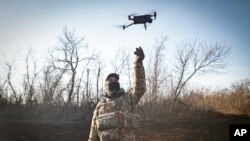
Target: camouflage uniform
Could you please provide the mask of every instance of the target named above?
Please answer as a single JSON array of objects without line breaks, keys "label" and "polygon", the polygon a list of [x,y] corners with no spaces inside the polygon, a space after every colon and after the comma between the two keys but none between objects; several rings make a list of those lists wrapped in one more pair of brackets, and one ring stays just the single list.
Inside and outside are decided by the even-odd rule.
[{"label": "camouflage uniform", "polygon": [[109,98],[107,97],[102,97],[102,98],[97,105],[95,110],[93,114],[91,129],[88,141],[135,141],[135,131],[139,126],[139,116],[134,113],[135,108],[137,104],[145,92],[146,91],[145,86],[145,73],[143,65],[135,62],[134,73],[134,81],[131,90],[126,93],[121,89],[116,93],[118,93],[116,97]]}]

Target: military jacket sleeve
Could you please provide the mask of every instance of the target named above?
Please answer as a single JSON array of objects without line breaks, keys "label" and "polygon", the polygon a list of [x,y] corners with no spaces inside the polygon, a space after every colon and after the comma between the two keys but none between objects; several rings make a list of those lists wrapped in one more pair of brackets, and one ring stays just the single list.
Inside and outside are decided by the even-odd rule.
[{"label": "military jacket sleeve", "polygon": [[135,63],[134,70],[134,74],[133,79],[134,79],[133,81],[131,93],[132,103],[132,107],[135,108],[135,107],[138,103],[139,101],[146,91],[145,73],[145,72],[143,64]]},{"label": "military jacket sleeve", "polygon": [[98,109],[97,111],[98,106],[97,106],[93,114],[92,122],[91,125],[89,137],[88,141],[100,141],[98,134],[97,128],[96,125],[96,119],[98,115],[97,116],[98,112]]}]

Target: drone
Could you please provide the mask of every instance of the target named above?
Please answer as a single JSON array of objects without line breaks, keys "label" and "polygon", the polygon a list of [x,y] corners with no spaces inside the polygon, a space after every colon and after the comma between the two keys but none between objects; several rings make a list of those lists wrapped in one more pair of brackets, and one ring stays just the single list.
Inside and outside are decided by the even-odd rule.
[{"label": "drone", "polygon": [[147,29],[147,25],[145,24],[150,23],[154,22],[153,21],[152,17],[154,17],[154,21],[155,20],[157,15],[156,12],[152,12],[151,14],[140,15],[136,16],[133,14],[128,15],[128,19],[134,22],[128,25],[122,25],[123,30],[124,30],[128,27],[135,24],[144,24],[145,31]]}]

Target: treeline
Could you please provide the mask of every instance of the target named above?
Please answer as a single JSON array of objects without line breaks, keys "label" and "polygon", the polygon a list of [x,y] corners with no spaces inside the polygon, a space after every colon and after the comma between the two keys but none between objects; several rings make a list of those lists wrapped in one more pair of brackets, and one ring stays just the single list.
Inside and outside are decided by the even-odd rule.
[{"label": "treeline", "polygon": [[194,120],[214,118],[218,118],[233,115],[237,115],[250,116],[250,79],[246,79],[239,82],[235,82],[228,90],[227,88],[219,90],[210,90],[205,88],[195,89],[191,89],[185,90],[184,94],[177,100],[174,110],[170,111],[172,103],[171,97],[161,97],[157,103],[147,102],[141,103],[138,108],[138,112],[141,114],[144,119],[149,120],[177,120]]},{"label": "treeline", "polygon": [[[74,31],[69,31],[66,27],[59,41],[60,45],[49,51],[49,56],[46,61],[45,65],[38,69],[38,65],[35,57],[32,51],[28,51],[25,61],[25,74],[23,74],[23,81],[21,86],[15,86],[13,75],[13,70],[14,64],[7,62],[2,66],[7,70],[0,82],[0,117],[4,118],[9,117],[26,119],[28,118],[49,119],[90,120],[95,106],[103,92],[103,83],[104,79],[105,65],[99,54],[94,51],[86,44],[84,39],[76,36]],[[249,80],[243,82],[234,86],[230,89],[214,91],[205,90],[192,90],[188,84],[193,77],[198,74],[204,74],[208,72],[216,72],[226,67],[227,62],[227,58],[230,52],[230,48],[219,41],[209,43],[197,41],[179,44],[175,54],[171,59],[166,56],[166,48],[167,38],[163,37],[155,43],[151,50],[145,51],[146,59],[144,63],[146,74],[147,92],[143,97],[138,107],[138,111],[144,119],[155,119],[156,116],[160,119],[168,119],[170,115],[174,115],[178,114],[182,118],[192,118],[194,112],[201,111],[213,111],[225,113],[241,114],[245,114],[249,115]],[[120,74],[122,86],[128,89],[133,80],[132,76],[133,68],[133,54],[124,49],[120,49],[114,54],[114,59],[110,62],[114,72]]]}]

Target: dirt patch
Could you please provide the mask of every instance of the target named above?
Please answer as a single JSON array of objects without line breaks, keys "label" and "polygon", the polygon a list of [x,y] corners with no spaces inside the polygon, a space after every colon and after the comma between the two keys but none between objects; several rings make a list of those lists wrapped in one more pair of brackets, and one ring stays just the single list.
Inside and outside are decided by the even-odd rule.
[{"label": "dirt patch", "polygon": [[[141,127],[137,133],[137,141],[171,141],[173,140],[178,141],[197,141],[195,140],[204,141],[214,141],[229,140],[229,124],[250,124],[250,117],[231,116],[223,118],[210,120],[188,121],[171,121],[166,122],[144,121],[141,123]],[[0,120],[0,140],[3,141],[54,141],[58,140],[63,141],[82,141],[87,140],[89,132],[89,124],[85,124],[81,122],[63,121],[25,120]]]}]

